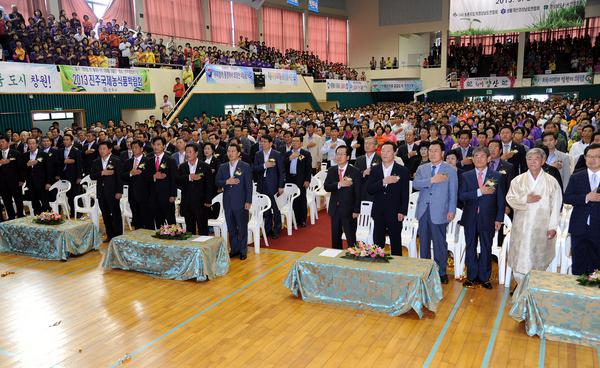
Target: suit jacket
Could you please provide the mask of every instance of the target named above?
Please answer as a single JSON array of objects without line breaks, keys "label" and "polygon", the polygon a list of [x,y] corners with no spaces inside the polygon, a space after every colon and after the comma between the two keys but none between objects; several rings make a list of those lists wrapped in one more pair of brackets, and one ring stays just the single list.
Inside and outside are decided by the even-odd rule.
[{"label": "suit jacket", "polygon": [[[356,149],[356,153],[355,156],[358,160],[358,157],[363,155],[365,154],[364,143],[364,139],[361,137],[357,139],[357,143],[361,146],[360,147]],[[350,158],[352,154],[352,151],[355,149],[351,147],[351,144],[354,139],[355,138],[346,138],[342,139],[344,140],[346,144],[350,149]]]},{"label": "suit jacket", "polygon": [[[169,142],[165,147],[164,151],[170,153],[172,155],[178,151],[175,145]],[[199,152],[201,152],[200,150]]]},{"label": "suit jacket", "polygon": [[28,152],[28,147],[26,143],[25,142],[21,142],[17,145],[16,149],[20,154],[24,154],[24,153]]},{"label": "suit jacket", "polygon": [[477,224],[480,230],[493,231],[494,229],[495,221],[502,222],[504,217],[504,210],[506,206],[505,198],[506,192],[504,181],[501,173],[491,170],[487,170],[484,183],[490,180],[495,180],[496,184],[496,190],[493,194],[478,196],[478,192],[479,186],[477,178],[477,170],[473,169],[462,174],[459,187],[459,198],[463,205],[463,212],[461,222],[462,226],[474,228]]},{"label": "suit jacket", "polygon": [[561,191],[564,192],[564,190],[562,178],[559,170],[553,166],[544,163],[542,167],[542,169],[556,179],[558,183],[561,188]]},{"label": "suit jacket", "polygon": [[240,180],[240,183],[236,185],[230,185],[226,184],[226,180],[230,178],[229,162],[221,164],[217,173],[215,182],[217,187],[223,188],[223,205],[225,210],[240,210],[244,208],[245,203],[252,203],[252,168],[246,163],[238,159],[234,172],[234,176]]},{"label": "suit jacket", "polygon": [[447,217],[448,213],[456,213],[458,182],[457,173],[455,169],[445,162],[441,162],[437,173],[447,174],[449,180],[436,184],[431,184],[431,178],[432,164],[429,162],[420,166],[417,170],[413,184],[414,189],[420,191],[419,199],[417,203],[416,214],[417,219],[421,219],[427,209],[428,205],[431,204],[429,207],[431,219],[434,224],[443,224],[448,223]]},{"label": "suit jacket", "polygon": [[[369,176],[364,176],[362,175],[367,168],[367,159],[365,154],[361,156],[357,157],[354,166],[359,169],[362,179],[361,177],[362,200],[371,201],[373,200],[372,195],[368,192],[367,187],[367,181],[369,178]],[[376,153],[374,153],[374,157],[371,161],[370,168],[373,168],[381,165],[381,157]]]},{"label": "suit jacket", "polygon": [[[185,151],[183,157],[183,158],[181,161],[180,158],[179,151],[176,151],[170,155],[172,159],[176,162],[178,168],[182,163],[186,162],[185,155]],[[165,153],[167,153],[166,151]]]},{"label": "suit jacket", "polygon": [[[91,171],[91,168],[94,161],[99,158],[98,149],[98,142],[94,141],[90,143],[86,141],[81,144],[80,149],[82,153],[83,163],[82,162],[83,168],[83,172],[88,175]],[[85,152],[90,149],[94,151],[91,153]]]},{"label": "suit jacket", "polygon": [[304,149],[300,149],[300,156],[296,160],[296,177],[292,180],[290,169],[292,160],[289,159],[293,151],[287,152],[284,157],[284,161],[285,167],[286,178],[288,182],[296,184],[300,189],[306,181],[310,183],[311,179],[312,171],[312,158],[310,152]]},{"label": "suit jacket", "polygon": [[330,216],[351,216],[352,213],[360,213],[361,192],[362,176],[357,168],[349,164],[347,164],[344,176],[352,178],[352,185],[348,187],[338,188],[339,177],[338,172],[338,165],[333,166],[328,169],[326,178],[324,184],[324,189],[331,193],[328,212]]},{"label": "suit jacket", "polygon": [[[147,156],[147,163],[145,166],[143,175],[150,184],[150,196],[151,200],[158,199],[164,202],[168,201],[169,197],[176,197],[177,195],[176,177],[177,173],[177,166],[174,160],[169,156],[167,152],[164,152],[157,172],[155,164],[156,157],[154,154]],[[161,180],[154,180],[153,175],[158,172],[166,174],[165,178]]]},{"label": "suit jacket", "polygon": [[513,165],[506,161],[500,159],[498,166],[495,171],[501,174],[503,183],[504,184],[505,194],[505,196],[508,191],[509,186],[510,188],[510,184],[514,177],[514,170]]},{"label": "suit jacket", "polygon": [[415,143],[412,148],[411,152],[416,152],[417,154],[409,158],[408,144],[403,144],[398,147],[396,155],[401,158],[405,166],[409,170],[411,177],[415,174],[418,167],[420,163],[420,156],[419,151],[420,147]]},{"label": "suit jacket", "polygon": [[150,188],[150,184],[145,176],[143,175],[147,165],[152,164],[148,162],[147,156],[142,156],[138,165],[138,169],[143,172],[138,175],[132,176],[129,174],[133,168],[134,161],[133,157],[124,161],[122,173],[122,178],[123,184],[128,184],[128,201],[132,203],[149,201]]},{"label": "suit jacket", "polygon": [[58,150],[55,148],[49,148],[47,152],[42,147],[37,148],[43,152],[45,152],[48,157],[47,167],[50,180],[50,184],[52,184],[57,180],[55,180],[57,169]]},{"label": "suit jacket", "polygon": [[[19,182],[24,182],[24,174],[23,169],[24,165],[22,156],[17,150],[9,149],[7,156],[7,158],[10,162],[7,164],[0,166],[0,187],[5,187],[12,188],[17,187]],[[2,155],[0,151],[0,159],[2,159]]]},{"label": "suit jacket", "polygon": [[567,187],[571,174],[571,159],[569,155],[565,153],[560,151],[557,149],[555,152],[556,159],[562,161],[562,168],[559,170],[562,181],[561,186],[563,189]]},{"label": "suit jacket", "polygon": [[[268,160],[274,160],[275,166],[271,168],[267,169],[264,168],[265,161],[263,151],[256,154],[254,161],[253,170],[256,176],[257,182],[257,190],[261,193],[272,195],[278,192],[278,188],[283,188],[285,183],[285,166],[282,155],[277,151],[272,148],[269,153]],[[266,176],[264,175],[266,171]]]},{"label": "suit jacket", "polygon": [[[589,175],[587,170],[581,170],[571,176],[570,180],[563,196],[564,203],[574,205],[570,219],[569,228],[569,233],[573,235],[589,235],[591,239],[600,237],[600,202],[586,202],[585,196],[593,189],[590,186]],[[587,224],[588,216],[590,221],[589,228]]]},{"label": "suit jacket", "polygon": [[[515,177],[523,173],[527,172],[528,168],[526,162],[526,151],[523,145],[515,143],[511,141],[511,151],[516,149],[517,153],[507,161],[512,164]],[[503,150],[503,145],[502,148]]]},{"label": "suit jacket", "polygon": [[384,186],[383,182],[384,178],[384,169],[383,164],[378,165],[372,169],[367,182],[367,188],[373,199],[372,216],[376,222],[385,218],[390,219],[397,219],[398,212],[406,216],[408,210],[409,194],[409,187],[410,173],[406,167],[394,162],[391,174],[399,176],[400,180],[396,183]]},{"label": "suit jacket", "polygon": [[211,170],[211,174],[212,172],[213,179],[216,178],[216,175],[219,168],[222,163],[220,160],[213,156],[208,164]]},{"label": "suit jacket", "polygon": [[118,154],[122,162],[125,163],[130,159],[133,157],[133,153],[131,153],[131,157],[129,151],[126,149],[124,150]]},{"label": "suit jacket", "polygon": [[102,176],[101,174],[103,169],[102,164],[102,160],[100,157],[93,162],[91,168],[90,177],[92,180],[96,180],[97,197],[100,199],[104,198],[108,200],[113,199],[115,200],[115,193],[123,193],[122,168],[122,161],[115,155],[111,154],[107,163],[106,170],[112,170],[114,171],[113,175],[107,176]]},{"label": "suit jacket", "polygon": [[[455,154],[457,158],[457,167],[462,170],[466,172],[467,171],[473,170],[475,167],[473,163],[472,163],[468,165],[464,165],[460,162],[464,159],[462,152],[462,147],[458,147],[450,151]],[[467,157],[473,157],[473,147],[469,146],[467,150]]]},{"label": "suit jacket", "polygon": [[63,180],[67,180],[73,182],[81,178],[82,172],[82,156],[80,151],[76,147],[72,146],[69,152],[68,157],[69,159],[73,159],[75,162],[71,164],[64,164],[65,159],[64,154],[66,148],[61,148],[57,154],[57,164],[58,168],[56,171],[57,175]]},{"label": "suit jacket", "polygon": [[198,158],[194,174],[202,175],[200,180],[192,181],[189,179],[190,173],[189,163],[185,162],[179,166],[177,173],[177,184],[181,191],[181,205],[182,214],[194,208],[204,208],[204,204],[206,203],[210,204],[216,190],[214,183],[214,178],[210,166]]},{"label": "suit jacket", "polygon": [[54,181],[51,175],[53,171],[49,169],[54,165],[52,161],[47,154],[38,148],[36,156],[34,159],[38,161],[37,164],[31,167],[26,166],[27,161],[30,159],[30,152],[26,153],[23,157],[23,161],[25,165],[25,178],[28,188],[37,188],[43,190],[46,184],[52,184]]},{"label": "suit jacket", "polygon": [[126,151],[127,151],[127,146],[126,144],[127,140],[127,136],[122,136],[120,143],[118,139],[114,139],[113,144],[112,154],[117,155],[115,156],[120,157],[121,152]]}]

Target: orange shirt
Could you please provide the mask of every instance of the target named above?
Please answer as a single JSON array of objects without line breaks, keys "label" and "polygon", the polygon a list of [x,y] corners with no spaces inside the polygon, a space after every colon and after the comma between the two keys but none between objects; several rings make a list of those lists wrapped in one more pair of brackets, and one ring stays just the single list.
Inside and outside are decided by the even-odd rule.
[{"label": "orange shirt", "polygon": [[182,97],[184,93],[185,89],[185,87],[183,84],[179,83],[173,86],[173,92],[175,93],[175,97]]},{"label": "orange shirt", "polygon": [[108,40],[110,47],[114,48],[118,48],[120,43],[120,39],[118,35],[114,34],[110,34],[108,37]]},{"label": "orange shirt", "polygon": [[20,47],[17,47],[15,50],[15,54],[17,58],[17,60],[22,61],[26,60],[25,59],[25,56],[26,54],[24,49]]}]

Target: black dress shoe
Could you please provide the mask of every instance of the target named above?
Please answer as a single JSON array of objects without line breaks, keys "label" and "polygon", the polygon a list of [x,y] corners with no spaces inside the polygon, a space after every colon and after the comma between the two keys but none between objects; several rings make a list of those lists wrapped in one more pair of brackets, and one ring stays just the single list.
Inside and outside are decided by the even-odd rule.
[{"label": "black dress shoe", "polygon": [[299,227],[302,228],[306,227],[306,223],[303,223],[299,224]]},{"label": "black dress shoe", "polygon": [[230,252],[229,255],[230,258],[232,258],[240,254],[239,252],[235,252],[234,254],[234,252]]},{"label": "black dress shoe", "polygon": [[278,234],[273,234],[272,236],[272,240],[273,238],[274,240],[279,238],[281,236]]},{"label": "black dress shoe", "polygon": [[482,287],[488,289],[488,290],[493,288],[491,283],[490,281],[486,281],[481,283]]},{"label": "black dress shoe", "polygon": [[247,259],[247,255],[245,254],[240,254],[239,258],[241,259],[239,260],[245,260]]},{"label": "black dress shoe", "polygon": [[514,296],[513,295],[518,285],[516,285],[510,292],[510,296]]},{"label": "black dress shoe", "polygon": [[442,275],[444,276],[440,276],[440,280],[442,284],[448,284],[449,280],[447,275]]},{"label": "black dress shoe", "polygon": [[463,282],[463,286],[469,288],[469,287],[473,287],[478,284],[477,283],[476,281],[467,279]]}]

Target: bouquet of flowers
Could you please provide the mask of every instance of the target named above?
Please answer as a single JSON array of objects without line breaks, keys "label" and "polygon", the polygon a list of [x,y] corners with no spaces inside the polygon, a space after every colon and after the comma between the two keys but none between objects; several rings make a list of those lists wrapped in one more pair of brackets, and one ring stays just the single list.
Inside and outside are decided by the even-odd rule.
[{"label": "bouquet of flowers", "polygon": [[379,262],[388,263],[392,257],[388,254],[386,254],[383,248],[376,245],[368,245],[361,241],[358,241],[356,245],[347,249],[346,254],[341,258],[345,258],[352,259],[362,261]]},{"label": "bouquet of flowers", "polygon": [[154,236],[155,238],[169,240],[184,240],[188,239],[193,235],[190,233],[185,231],[181,226],[177,225],[170,225],[166,224],[162,226],[157,230]]},{"label": "bouquet of flowers", "polygon": [[45,225],[58,225],[64,223],[64,219],[62,217],[59,213],[51,212],[44,212],[34,218],[34,223]]},{"label": "bouquet of flowers", "polygon": [[595,270],[593,273],[589,274],[583,274],[577,278],[577,282],[581,285],[586,286],[591,286],[600,287],[600,270]]}]

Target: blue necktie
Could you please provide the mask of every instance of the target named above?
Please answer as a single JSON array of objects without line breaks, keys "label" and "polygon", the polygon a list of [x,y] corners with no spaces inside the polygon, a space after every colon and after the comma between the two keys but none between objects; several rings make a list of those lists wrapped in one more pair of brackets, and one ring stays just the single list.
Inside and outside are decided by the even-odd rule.
[{"label": "blue necktie", "polygon": [[[290,164],[290,174],[295,175],[296,175],[297,169],[297,162],[298,158],[296,158],[292,160]],[[294,150],[293,153],[295,152]]]},{"label": "blue necktie", "polygon": [[436,172],[436,166],[433,166],[432,164],[432,168],[431,175],[432,177],[435,176]]}]

